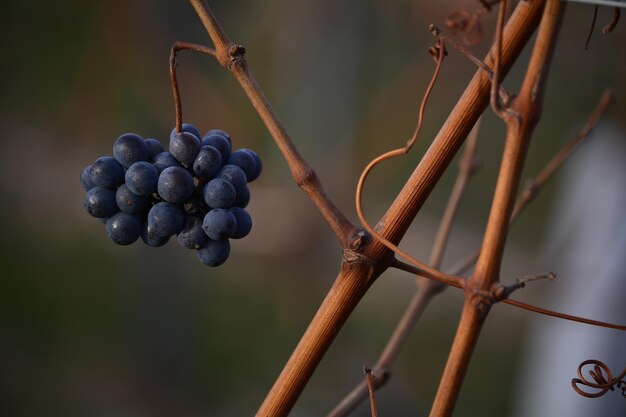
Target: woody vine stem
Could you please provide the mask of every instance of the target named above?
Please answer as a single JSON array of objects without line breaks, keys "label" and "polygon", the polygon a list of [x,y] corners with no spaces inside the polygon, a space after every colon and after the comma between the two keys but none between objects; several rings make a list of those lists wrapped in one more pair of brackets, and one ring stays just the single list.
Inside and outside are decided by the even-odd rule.
[{"label": "woody vine stem", "polygon": [[[258,416],[284,416],[288,414],[336,335],[373,282],[391,265],[443,284],[463,288],[465,295],[465,303],[457,332],[430,416],[450,416],[481,327],[493,304],[500,301],[541,313],[626,331],[626,326],[593,321],[543,309],[508,299],[510,292],[524,285],[504,286],[500,284],[499,270],[516,194],[529,140],[541,113],[541,103],[549,66],[564,7],[559,0],[520,1],[504,26],[505,2],[501,1],[495,46],[489,52],[415,170],[378,224],[371,228],[361,215],[364,228],[351,224],[327,195],[315,172],[298,151],[252,74],[244,56],[245,48],[230,41],[204,0],[189,0],[213,42],[214,49],[181,43],[174,44],[170,58],[172,82],[177,112],[176,128],[179,132],[182,124],[181,107],[175,75],[176,51],[190,49],[210,54],[235,77],[272,136],[286,161],[296,184],[306,193],[328,223],[340,243],[344,254],[338,275],[328,294],[257,413]],[[494,109],[507,123],[507,137],[497,184],[481,250],[473,274],[468,278],[445,273],[404,254],[397,246],[415,217],[488,104],[490,99]],[[541,24],[527,73],[519,95],[515,99],[499,101],[502,90],[500,84],[535,30],[541,19]],[[397,154],[407,153],[417,136],[418,128],[410,143]],[[443,44],[440,38],[438,66],[443,60]],[[400,254],[408,263],[399,262],[394,253]]]}]

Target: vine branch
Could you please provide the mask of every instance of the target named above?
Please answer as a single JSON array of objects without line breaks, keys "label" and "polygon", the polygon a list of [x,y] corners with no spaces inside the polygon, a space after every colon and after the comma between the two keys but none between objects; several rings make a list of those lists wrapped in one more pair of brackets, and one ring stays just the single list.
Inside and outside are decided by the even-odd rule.
[{"label": "vine branch", "polygon": [[[502,160],[492,204],[479,257],[474,272],[467,282],[464,306],[457,330],[436,396],[430,413],[431,417],[440,416],[451,416],[483,323],[489,312],[492,300],[482,297],[481,293],[495,288],[499,280],[499,271],[516,193],[529,141],[540,116],[546,78],[560,24],[565,6],[558,0],[548,0],[544,9],[537,37],[519,96],[513,99],[507,111],[501,114],[507,125],[507,135]],[[491,98],[497,90],[498,78],[494,76]],[[499,113],[500,109],[496,105],[495,112]],[[496,33],[496,44],[500,36]],[[495,62],[501,62],[499,56]],[[497,33],[501,27],[499,23]]]},{"label": "vine branch", "polygon": [[241,45],[233,44],[222,29],[210,8],[204,0],[189,0],[206,29],[215,46],[215,56],[219,63],[230,71],[238,81],[273,138],[287,162],[295,182],[309,197],[329,224],[343,248],[349,250],[358,250],[364,243],[363,235],[358,228],[351,224],[344,214],[339,210],[325,192],[317,174],[300,154],[260,87],[254,78],[244,56],[245,50]]},{"label": "vine branch", "polygon": [[[190,0],[214,42],[218,61],[233,73],[269,130],[287,161],[297,184],[302,187],[327,219],[344,248],[352,249],[344,252],[344,261],[338,276],[319,309],[257,413],[260,416],[284,416],[289,412],[341,327],[373,282],[389,265],[392,253],[375,239],[368,243],[363,234],[348,222],[321,190],[319,182],[309,166],[302,159],[253,78],[243,57],[243,48],[231,43],[225,35],[205,2],[201,0]],[[452,159],[479,116],[488,104],[490,82],[480,70],[473,78],[427,153],[376,228],[380,235],[392,242],[397,244]],[[537,26],[544,0],[537,0],[532,2],[520,2],[508,23],[503,37],[502,60],[503,75],[508,71]],[[493,52],[484,60],[488,63],[492,60]]]},{"label": "vine branch", "polygon": [[[391,369],[417,321],[431,300],[447,286],[439,282],[418,277],[418,287],[402,317],[398,323],[376,363],[374,370],[378,376],[371,385],[364,382],[358,385],[338,403],[336,407],[329,413],[328,417],[341,417],[346,416],[366,398],[368,390],[377,389],[386,384],[391,376]],[[443,214],[430,255],[429,265],[434,268],[440,268],[447,243],[461,200],[470,178],[480,166],[476,156],[480,118],[468,136],[462,158],[459,162],[459,170]],[[395,259],[391,266],[414,273],[418,272],[415,267]],[[449,273],[457,276],[463,270]]]}]

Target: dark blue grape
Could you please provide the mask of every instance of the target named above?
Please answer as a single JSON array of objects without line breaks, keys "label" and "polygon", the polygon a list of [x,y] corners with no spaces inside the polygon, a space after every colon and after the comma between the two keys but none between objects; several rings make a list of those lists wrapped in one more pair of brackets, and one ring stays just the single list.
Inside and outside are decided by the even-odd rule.
[{"label": "dark blue grape", "polygon": [[118,210],[116,202],[116,191],[111,189],[104,188],[96,186],[87,192],[84,202],[84,206],[87,212],[92,216],[98,218],[106,218],[115,214]]},{"label": "dark blue grape", "polygon": [[146,144],[148,147],[149,151],[149,155],[148,160],[151,161],[160,153],[164,152],[164,149],[162,145],[159,140],[152,138],[149,138],[145,139]]},{"label": "dark blue grape", "polygon": [[195,186],[192,175],[188,171],[181,167],[169,167],[162,171],[158,180],[158,194],[167,202],[180,204],[186,201],[193,193]]},{"label": "dark blue grape", "polygon": [[214,267],[223,264],[227,259],[230,253],[230,242],[227,240],[217,240],[207,239],[204,243],[201,248],[196,251],[197,257],[203,264]]},{"label": "dark blue grape", "polygon": [[144,196],[137,195],[130,190],[126,184],[124,184],[118,188],[116,194],[116,200],[118,208],[123,212],[130,214],[138,214],[146,212],[150,207],[150,200]]},{"label": "dark blue grape", "polygon": [[90,172],[92,165],[88,165],[90,166],[85,167],[80,176],[81,185],[85,191],[88,191],[96,186],[96,184],[92,181]]},{"label": "dark blue grape", "polygon": [[208,146],[202,146],[193,164],[193,170],[197,177],[206,180],[212,179],[222,166],[222,160],[220,152],[216,148],[206,145]]},{"label": "dark blue grape", "polygon": [[[198,138],[199,140],[202,137],[199,131],[194,125],[187,123],[182,123],[182,132],[187,132],[192,134]],[[175,128],[171,131],[170,135],[170,139],[172,139],[176,134],[176,128]]]},{"label": "dark blue grape", "polygon": [[237,190],[235,199],[233,203],[233,206],[241,208],[246,208],[250,201],[250,192],[247,186],[243,186],[245,187],[242,187]]},{"label": "dark blue grape", "polygon": [[219,129],[210,129],[205,135],[205,137],[211,135],[215,134],[220,135],[227,139],[230,144],[232,145],[232,141],[231,137],[226,131]]},{"label": "dark blue grape", "polygon": [[170,139],[169,148],[170,153],[184,166],[191,167],[199,151],[201,144],[200,139],[193,134],[186,132],[178,133]]},{"label": "dark blue grape", "polygon": [[248,182],[251,182],[258,178],[261,174],[263,165],[262,166],[262,161],[259,155],[251,149],[244,148],[240,150],[247,152],[252,155],[255,160],[256,164],[256,169],[252,174],[252,176],[247,176]]},{"label": "dark blue grape", "polygon": [[159,202],[151,208],[148,214],[148,226],[157,236],[164,237],[168,237],[180,232],[184,226],[184,214],[182,208],[177,205],[165,202]]},{"label": "dark blue grape", "polygon": [[242,169],[235,165],[228,164],[224,165],[216,175],[215,178],[219,178],[224,179],[228,181],[234,186],[236,191],[238,191],[247,185],[247,179],[246,175]]},{"label": "dark blue grape", "polygon": [[234,207],[230,209],[231,213],[236,217],[237,227],[234,233],[231,237],[234,239],[239,239],[244,237],[248,235],[252,228],[252,219],[248,212],[242,208]]},{"label": "dark blue grape", "polygon": [[145,244],[151,247],[159,247],[165,245],[169,240],[170,236],[163,237],[156,235],[149,225],[148,222],[144,222],[141,233],[141,237]]},{"label": "dark blue grape", "polygon": [[149,162],[143,161],[139,161],[130,166],[126,172],[125,179],[126,184],[132,192],[138,195],[148,196],[156,192],[159,176],[157,169],[154,165]]},{"label": "dark blue grape", "polygon": [[118,162],[125,168],[129,167],[134,163],[140,161],[145,161],[149,160],[150,152],[149,148],[145,141],[141,136],[131,133],[127,133],[120,136],[115,142],[113,146],[113,155]]},{"label": "dark blue grape", "polygon": [[218,240],[226,239],[232,236],[235,232],[237,228],[236,218],[233,213],[225,209],[213,209],[206,214],[203,221],[203,228],[206,233],[211,239]]},{"label": "dark blue grape", "polygon": [[182,246],[189,249],[199,249],[208,237],[207,236],[202,227],[203,223],[202,217],[198,216],[187,216],[185,227],[177,236],[178,243]]},{"label": "dark blue grape", "polygon": [[141,234],[142,226],[141,216],[122,212],[119,212],[108,219],[106,223],[106,229],[108,237],[115,243],[119,245],[129,245],[138,239]]},{"label": "dark blue grape", "polygon": [[231,154],[227,162],[227,164],[235,165],[242,169],[245,173],[247,182],[250,182],[254,175],[257,171],[257,164],[255,159],[253,155],[244,149],[240,149],[231,153]]},{"label": "dark blue grape", "polygon": [[216,208],[227,208],[231,206],[235,200],[236,194],[234,186],[228,181],[223,179],[215,178],[206,184],[203,191],[203,196],[204,200],[209,207]]},{"label": "dark blue grape", "polygon": [[156,168],[159,173],[163,171],[166,168],[174,166],[180,167],[182,166],[171,153],[167,152],[161,152],[154,157],[152,161],[153,164]]},{"label": "dark blue grape", "polygon": [[217,149],[220,153],[222,157],[223,162],[227,161],[230,156],[232,146],[230,140],[224,136],[220,134],[216,133],[207,133],[202,140],[202,146],[211,146]]},{"label": "dark blue grape", "polygon": [[120,185],[124,182],[124,169],[117,160],[109,156],[103,156],[96,160],[91,167],[90,174],[91,181],[96,185],[100,187],[109,188],[113,189]]}]

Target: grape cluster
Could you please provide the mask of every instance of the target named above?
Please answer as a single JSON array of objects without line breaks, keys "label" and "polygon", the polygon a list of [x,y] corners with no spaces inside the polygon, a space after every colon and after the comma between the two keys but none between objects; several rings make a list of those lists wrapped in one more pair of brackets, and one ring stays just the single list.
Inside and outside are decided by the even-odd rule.
[{"label": "grape cluster", "polygon": [[133,133],[122,134],[113,144],[113,156],[102,156],[83,170],[80,177],[82,186],[87,192],[83,205],[89,214],[105,223],[108,237],[116,244],[128,245],[140,238],[148,245],[154,247],[162,246],[175,234],[181,246],[196,250],[197,257],[204,265],[217,266],[225,262],[230,253],[230,239],[240,239],[249,234],[253,222],[245,208],[251,199],[247,184],[259,177],[262,169],[261,158],[251,149],[232,150],[232,139],[225,131],[212,129],[202,137],[193,125],[184,123],[180,134],[174,129],[170,135],[168,153],[157,139],[145,139]]}]

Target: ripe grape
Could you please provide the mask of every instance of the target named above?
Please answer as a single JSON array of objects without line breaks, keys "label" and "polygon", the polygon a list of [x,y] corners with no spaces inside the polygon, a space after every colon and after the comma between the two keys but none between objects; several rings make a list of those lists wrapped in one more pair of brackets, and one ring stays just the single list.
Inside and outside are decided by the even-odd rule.
[{"label": "ripe grape", "polygon": [[215,134],[220,135],[227,139],[227,140],[232,146],[232,141],[231,137],[226,131],[219,129],[210,129],[205,135],[205,137],[210,135]]},{"label": "ripe grape", "polygon": [[202,146],[211,146],[217,149],[220,153],[222,157],[223,162],[227,161],[230,156],[232,146],[230,140],[226,137],[218,133],[212,133],[208,132],[202,140]]},{"label": "ripe grape", "polygon": [[148,214],[148,226],[157,236],[166,237],[179,233],[184,226],[184,214],[182,209],[178,205],[166,202],[159,202],[151,208]]},{"label": "ripe grape", "polygon": [[165,245],[169,240],[170,236],[165,237],[157,236],[154,232],[150,227],[147,221],[143,225],[141,233],[141,237],[145,244],[151,247],[159,247]]},{"label": "ripe grape", "polygon": [[253,172],[251,177],[247,177],[249,183],[253,181],[259,177],[262,171],[262,161],[259,155],[251,149],[244,148],[240,150],[247,152],[252,155],[255,160],[256,164],[256,170]]},{"label": "ripe grape", "polygon": [[164,149],[162,145],[159,140],[152,138],[148,138],[146,139],[145,140],[146,144],[149,150],[149,155],[148,160],[151,161],[153,160],[155,156],[162,152],[164,152]]},{"label": "ripe grape", "polygon": [[246,186],[247,180],[245,173],[242,169],[235,165],[228,164],[224,165],[216,175],[216,178],[224,179],[230,182],[234,186],[236,191],[238,191],[242,188]]},{"label": "ripe grape", "polygon": [[87,192],[84,202],[84,206],[87,212],[92,216],[98,218],[107,218],[115,214],[118,210],[116,202],[116,191],[114,190],[96,186]]},{"label": "ripe grape", "polygon": [[220,152],[212,146],[207,145],[201,147],[197,156],[193,163],[193,171],[199,179],[209,180],[218,172],[222,165],[222,158]]},{"label": "ripe grape", "polygon": [[91,181],[96,185],[105,188],[115,188],[124,182],[124,169],[117,160],[109,156],[103,156],[96,160],[91,167],[90,174]]},{"label": "ripe grape", "polygon": [[134,193],[138,195],[148,196],[156,192],[159,176],[157,169],[153,164],[145,161],[139,161],[129,167],[125,175],[125,182],[129,189]]},{"label": "ripe grape", "polygon": [[177,239],[180,245],[189,249],[199,249],[208,237],[202,228],[203,221],[201,216],[190,216],[187,217],[185,226],[181,232],[177,235]]},{"label": "ripe grape", "polygon": [[119,245],[129,245],[138,239],[141,233],[142,225],[141,216],[122,212],[118,212],[118,213],[109,218],[106,223],[106,229],[108,237],[115,243]]},{"label": "ripe grape", "polygon": [[235,188],[233,186],[229,181],[219,178],[215,178],[207,183],[204,188],[203,195],[204,200],[209,207],[214,208],[227,208],[231,206],[235,200],[236,194]]},{"label": "ripe grape", "polygon": [[246,176],[247,182],[250,182],[254,175],[257,171],[257,164],[255,159],[253,155],[244,149],[240,149],[231,153],[227,163],[233,165],[237,166],[243,170]]},{"label": "ripe grape", "polygon": [[182,132],[175,135],[170,139],[169,148],[170,153],[183,165],[189,167],[192,165],[198,154],[201,144],[200,139],[193,134],[188,132]]},{"label": "ripe grape", "polygon": [[92,181],[90,172],[92,165],[88,165],[90,166],[85,167],[81,173],[80,178],[81,184],[84,190],[88,191],[97,185]]},{"label": "ripe grape", "polygon": [[173,166],[181,167],[182,166],[171,153],[167,152],[161,152],[154,157],[152,161],[153,165],[158,169],[156,170],[160,173],[166,168]]},{"label": "ripe grape", "polygon": [[235,199],[233,203],[233,206],[241,208],[246,208],[250,201],[250,192],[247,186],[243,185],[245,186],[239,188],[237,191]]},{"label": "ripe grape", "polygon": [[[202,137],[199,131],[194,125],[187,123],[182,123],[182,132],[185,132],[190,133],[197,137],[199,140]],[[171,139],[177,134],[176,129],[175,127],[171,132],[170,135],[170,139]]]},{"label": "ripe grape", "polygon": [[129,167],[134,163],[140,161],[148,161],[150,154],[150,150],[144,139],[140,136],[132,133],[127,133],[120,136],[113,145],[113,155],[118,162],[125,168]]},{"label": "ripe grape", "polygon": [[240,239],[249,234],[252,227],[251,217],[245,209],[251,197],[247,184],[259,176],[262,169],[261,159],[254,151],[247,149],[233,150],[231,137],[224,130],[211,129],[202,139],[198,130],[192,124],[184,123],[181,132],[172,131],[167,152],[158,140],[129,133],[121,135],[113,144],[113,156],[100,157],[91,165],[84,168],[80,178],[82,187],[87,191],[84,202],[85,211],[104,223],[108,237],[117,244],[128,246],[140,237],[150,247],[164,246],[174,234],[181,246],[196,250],[198,259],[206,265],[217,266],[226,261],[230,252],[229,238]]},{"label": "ripe grape", "polygon": [[242,208],[234,207],[230,209],[231,213],[236,217],[237,227],[234,233],[231,237],[234,239],[239,239],[244,237],[248,235],[252,228],[252,219],[248,212]]},{"label": "ripe grape", "polygon": [[230,242],[227,240],[215,240],[208,238],[204,243],[201,248],[196,251],[197,257],[203,264],[214,267],[223,264],[227,259],[230,253]]},{"label": "ripe grape", "polygon": [[150,207],[150,200],[144,196],[138,195],[132,192],[126,184],[124,184],[118,188],[116,194],[116,200],[118,208],[123,212],[130,214],[138,214],[146,212]]},{"label": "ripe grape", "polygon": [[182,203],[190,197],[194,191],[195,185],[192,175],[188,171],[181,167],[169,167],[162,171],[158,179],[158,194],[166,201],[172,203]]},{"label": "ripe grape", "polygon": [[237,228],[236,218],[233,213],[225,209],[218,209],[214,209],[208,212],[204,218],[202,227],[206,233],[211,239],[218,240],[226,239],[232,236],[235,232]]}]

